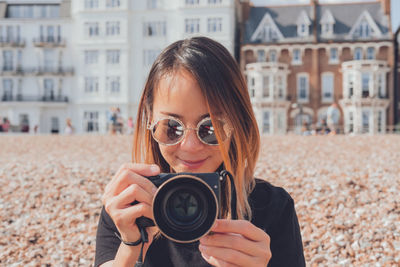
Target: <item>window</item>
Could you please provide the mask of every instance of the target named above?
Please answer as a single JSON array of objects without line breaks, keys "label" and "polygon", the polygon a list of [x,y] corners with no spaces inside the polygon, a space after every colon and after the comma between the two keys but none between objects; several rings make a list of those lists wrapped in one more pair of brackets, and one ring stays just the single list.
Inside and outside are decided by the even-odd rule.
[{"label": "window", "polygon": [[87,36],[92,37],[99,36],[99,23],[97,22],[86,22],[85,25],[85,32]]},{"label": "window", "polygon": [[120,91],[120,77],[118,76],[111,76],[106,78],[106,91],[113,94],[118,94]]},{"label": "window", "polygon": [[292,64],[301,64],[301,53],[300,49],[294,49],[293,52]]},{"label": "window", "polygon": [[99,7],[99,0],[85,0],[84,3],[84,8],[87,9],[94,9]]},{"label": "window", "polygon": [[270,50],[269,55],[269,61],[272,62],[277,62],[277,54],[276,50]]},{"label": "window", "polygon": [[215,4],[222,3],[222,0],[208,0],[208,3],[211,4]]},{"label": "window", "polygon": [[120,62],[120,50],[107,50],[106,52],[106,56],[107,64],[119,64]]},{"label": "window", "polygon": [[106,22],[106,35],[109,36],[113,36],[120,35],[120,22],[116,21],[112,21],[114,22]]},{"label": "window", "polygon": [[338,49],[336,48],[330,48],[329,59],[329,63],[337,63],[339,61],[338,54]]},{"label": "window", "polygon": [[255,79],[256,78],[252,77],[250,78],[249,79],[249,93],[251,98],[255,97]]},{"label": "window", "polygon": [[157,57],[161,52],[161,50],[157,49],[150,49],[148,50],[144,50],[144,56],[143,54],[144,63],[143,61],[144,66],[151,66],[153,64]]},{"label": "window", "polygon": [[329,23],[325,23],[321,24],[321,32],[323,36],[329,36],[333,34],[333,24]]},{"label": "window", "polygon": [[56,51],[53,49],[44,49],[43,53],[44,57],[44,70],[50,72],[55,70],[56,62]]},{"label": "window", "polygon": [[13,80],[8,78],[4,78],[6,79],[3,79],[3,91],[2,100],[8,101],[6,100],[12,100],[13,96]]},{"label": "window", "polygon": [[59,16],[59,5],[57,4],[9,4],[8,6],[7,4],[6,18],[58,18]]},{"label": "window", "polygon": [[354,35],[357,37],[363,38],[367,38],[371,36],[373,34],[373,30],[370,26],[367,20],[365,19],[363,19],[360,23],[356,30],[355,29]]},{"label": "window", "polygon": [[11,50],[3,50],[3,71],[12,71],[13,69],[13,51]]},{"label": "window", "polygon": [[376,130],[380,133],[383,133],[384,132],[383,129],[384,127],[383,112],[382,110],[379,110],[377,116],[378,114],[377,119],[377,123],[378,129]]},{"label": "window", "polygon": [[198,33],[200,30],[200,19],[185,19],[185,33]]},{"label": "window", "polygon": [[277,98],[279,99],[283,99],[284,97],[284,86],[283,77],[280,75],[278,75],[277,78]]},{"label": "window", "polygon": [[151,22],[145,22],[144,25],[144,36],[150,37],[155,36],[165,36],[166,34],[166,22],[164,21],[155,21]]},{"label": "window", "polygon": [[362,73],[362,97],[369,97],[369,88],[370,78],[370,74],[368,73]]},{"label": "window", "polygon": [[299,35],[302,36],[308,35],[308,31],[307,27],[308,28],[306,24],[300,24],[299,27]]},{"label": "window", "polygon": [[374,60],[375,58],[375,49],[372,47],[368,47],[367,50],[367,59],[370,60]]},{"label": "window", "polygon": [[270,96],[270,87],[271,89],[270,82],[270,76],[264,76],[263,79],[263,97],[265,98],[269,98]]},{"label": "window", "polygon": [[257,50],[257,62],[265,62],[266,57],[265,56],[265,51],[263,50]]},{"label": "window", "polygon": [[185,0],[185,4],[188,5],[198,5],[199,4],[199,0]]},{"label": "window", "polygon": [[363,58],[363,53],[362,48],[357,47],[356,49],[355,47],[354,54],[354,60],[362,60]]},{"label": "window", "polygon": [[99,117],[99,112],[97,111],[84,111],[84,128],[86,131],[87,132],[98,132],[99,130],[99,125],[98,121]]},{"label": "window", "polygon": [[377,77],[378,79],[378,93],[380,98],[386,98],[386,81],[385,76],[387,76],[383,73],[379,73]]},{"label": "window", "polygon": [[353,73],[349,73],[348,76],[348,97],[351,98],[353,96],[354,92],[354,81],[355,77]]},{"label": "window", "polygon": [[270,133],[270,112],[268,111],[264,111],[263,114],[263,122],[262,133]]},{"label": "window", "polygon": [[334,78],[333,74],[327,73],[326,73],[322,75],[322,86],[321,84],[322,91],[322,102],[333,102],[334,84]]},{"label": "window", "polygon": [[54,100],[55,96],[54,91],[54,80],[52,79],[44,79],[43,83],[44,87],[44,91],[43,100]]},{"label": "window", "polygon": [[349,111],[348,115],[349,113],[348,128],[348,132],[350,132],[350,133],[354,131],[354,116],[352,111]]},{"label": "window", "polygon": [[222,32],[222,18],[209,18],[208,21],[208,32]]},{"label": "window", "polygon": [[370,123],[369,122],[370,118],[370,114],[369,110],[363,110],[362,113],[362,133],[368,133],[369,131],[369,127]]},{"label": "window", "polygon": [[85,87],[84,89],[85,93],[91,93],[98,92],[99,90],[99,86],[98,77],[85,77]]},{"label": "window", "polygon": [[99,52],[96,50],[87,50],[85,51],[84,52],[84,63],[87,65],[94,64],[98,64],[98,60]]},{"label": "window", "polygon": [[308,102],[309,94],[309,88],[308,75],[304,74],[300,74],[297,78],[297,97],[299,102]]},{"label": "window", "polygon": [[260,37],[263,42],[269,42],[274,40],[278,38],[278,36],[276,32],[270,24],[266,24],[262,30]]},{"label": "window", "polygon": [[111,8],[120,7],[120,0],[107,0],[106,3],[106,7]]},{"label": "window", "polygon": [[147,0],[147,8],[150,9],[156,9],[161,7],[161,3],[159,1],[161,0]]}]

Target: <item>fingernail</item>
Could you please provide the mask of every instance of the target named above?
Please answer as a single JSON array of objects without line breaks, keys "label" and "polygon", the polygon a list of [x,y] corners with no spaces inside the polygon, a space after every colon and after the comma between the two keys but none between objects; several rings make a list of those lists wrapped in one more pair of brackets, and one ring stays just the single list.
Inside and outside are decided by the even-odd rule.
[{"label": "fingernail", "polygon": [[153,164],[152,166],[151,164],[150,170],[154,173],[159,172],[159,166]]}]

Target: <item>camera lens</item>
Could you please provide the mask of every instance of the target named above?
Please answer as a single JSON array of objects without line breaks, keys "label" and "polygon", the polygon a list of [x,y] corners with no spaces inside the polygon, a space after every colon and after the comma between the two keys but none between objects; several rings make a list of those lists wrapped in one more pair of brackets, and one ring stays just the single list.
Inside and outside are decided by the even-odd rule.
[{"label": "camera lens", "polygon": [[215,195],[212,190],[205,182],[198,178],[193,176],[178,176],[165,182],[159,189],[153,203],[153,209],[155,222],[164,235],[174,241],[183,243],[195,241],[208,232],[217,217],[218,203]]}]

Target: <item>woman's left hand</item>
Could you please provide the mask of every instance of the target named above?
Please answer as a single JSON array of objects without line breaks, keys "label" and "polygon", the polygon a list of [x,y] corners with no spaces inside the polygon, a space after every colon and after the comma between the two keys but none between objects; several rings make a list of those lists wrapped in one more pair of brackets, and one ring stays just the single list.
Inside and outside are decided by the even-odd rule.
[{"label": "woman's left hand", "polygon": [[270,243],[270,238],[268,234],[248,221],[244,220],[236,220],[218,219],[211,229],[212,233],[201,238],[200,241],[199,249],[204,259],[210,264],[217,267],[234,266],[260,266],[265,267],[271,258]]}]

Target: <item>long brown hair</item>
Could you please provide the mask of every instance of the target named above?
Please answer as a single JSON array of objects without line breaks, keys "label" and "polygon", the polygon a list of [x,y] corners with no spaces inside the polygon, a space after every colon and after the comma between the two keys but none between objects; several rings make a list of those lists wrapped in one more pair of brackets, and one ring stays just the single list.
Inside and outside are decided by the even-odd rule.
[{"label": "long brown hair", "polygon": [[[245,80],[236,62],[225,47],[213,40],[205,37],[195,37],[178,41],[168,46],[158,57],[152,66],[145,85],[138,107],[137,120],[134,134],[133,153],[133,162],[152,163],[159,165],[162,172],[169,172],[173,171],[163,157],[159,149],[158,144],[152,137],[150,132],[146,127],[151,121],[154,91],[158,88],[159,81],[167,74],[173,74],[183,68],[192,75],[199,85],[206,100],[211,120],[214,121],[218,113],[223,114],[233,129],[229,147],[225,146],[222,141],[223,132],[216,123],[214,126],[219,143],[219,148],[223,158],[224,168],[233,174],[235,180],[237,195],[237,214],[240,219],[246,218],[251,219],[251,211],[247,198],[254,186],[254,170],[259,152],[260,138],[257,123],[252,108]],[[231,193],[227,185],[222,202],[222,218],[231,218],[231,213],[229,206]]]}]

